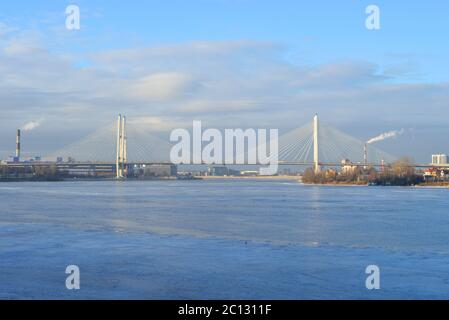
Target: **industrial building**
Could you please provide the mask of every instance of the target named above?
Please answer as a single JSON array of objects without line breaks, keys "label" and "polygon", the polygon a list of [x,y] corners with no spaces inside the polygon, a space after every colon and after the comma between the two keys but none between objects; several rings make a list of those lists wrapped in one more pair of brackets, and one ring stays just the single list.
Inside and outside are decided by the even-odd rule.
[{"label": "industrial building", "polygon": [[341,161],[341,170],[343,174],[351,174],[355,172],[358,168],[358,166],[354,164],[348,159],[345,159]]},{"label": "industrial building", "polygon": [[241,174],[241,172],[240,171],[231,169],[225,166],[210,166],[212,167],[208,167],[207,174],[209,176],[240,176]]},{"label": "industrial building", "polygon": [[227,167],[223,166],[210,166],[212,167],[208,167],[208,175],[211,176],[228,176],[229,171]]},{"label": "industrial building", "polygon": [[129,176],[138,178],[147,177],[149,178],[154,177],[171,177],[177,175],[177,166],[173,164],[135,164],[129,167]]},{"label": "industrial building", "polygon": [[432,155],[432,165],[447,165],[448,163],[448,156],[445,154],[434,154],[436,155]]}]

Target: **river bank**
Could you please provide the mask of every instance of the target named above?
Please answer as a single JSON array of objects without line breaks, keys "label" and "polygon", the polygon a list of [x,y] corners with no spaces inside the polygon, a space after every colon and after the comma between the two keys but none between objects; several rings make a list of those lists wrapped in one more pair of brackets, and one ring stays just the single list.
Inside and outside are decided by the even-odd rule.
[{"label": "river bank", "polygon": [[[92,182],[113,181],[117,181],[117,178],[113,177],[69,177],[51,178],[39,177],[31,178],[25,177],[27,178],[0,178],[0,183],[5,182],[5,183],[18,182],[67,182],[74,182],[72,181],[81,182]],[[128,181],[164,181],[185,180],[201,180],[199,179],[179,179],[176,177],[146,177],[142,178],[130,178],[122,179]]]},{"label": "river bank", "polygon": [[300,181],[300,176],[299,176],[278,175],[280,176],[203,176],[199,177],[200,179],[205,180],[287,180]]},{"label": "river bank", "polygon": [[331,183],[333,182],[325,183],[308,183],[300,182],[304,185],[311,186],[326,186],[339,187],[337,186],[360,187],[406,187],[411,188],[409,187],[424,188],[443,188],[441,189],[449,188],[449,183],[424,183],[413,185],[386,185],[370,184],[365,182],[361,183],[341,182]]}]

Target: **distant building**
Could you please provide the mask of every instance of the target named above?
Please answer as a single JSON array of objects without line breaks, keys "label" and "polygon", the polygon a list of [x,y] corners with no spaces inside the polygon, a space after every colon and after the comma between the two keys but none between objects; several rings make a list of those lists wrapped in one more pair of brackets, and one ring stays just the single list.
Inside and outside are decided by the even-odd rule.
[{"label": "distant building", "polygon": [[208,175],[211,176],[225,176],[229,175],[229,171],[227,167],[223,166],[213,166],[208,168]]},{"label": "distant building", "polygon": [[16,156],[12,156],[14,157],[11,157],[10,162],[15,163],[19,163],[20,162],[20,158]]},{"label": "distant building", "polygon": [[228,171],[228,175],[231,176],[239,176],[241,175],[241,171],[239,170],[229,169]]},{"label": "distant building", "polygon": [[149,164],[151,165],[146,165],[143,169],[144,176],[165,177],[176,176],[177,172],[177,166],[172,164]]},{"label": "distant building", "polygon": [[438,173],[437,169],[433,168],[429,168],[424,171],[423,176],[426,181],[436,181],[438,178]]},{"label": "distant building", "polygon": [[424,180],[429,182],[429,181],[433,182],[438,181],[449,181],[449,170],[447,169],[440,169],[442,170],[435,168],[428,168],[430,169],[426,169],[423,173]]},{"label": "distant building", "polygon": [[448,156],[444,154],[435,154],[437,155],[432,155],[432,165],[444,165],[448,164]]},{"label": "distant building", "polygon": [[257,176],[259,175],[259,171],[253,170],[248,170],[244,171],[241,171],[241,175],[244,176]]},{"label": "distant building", "polygon": [[352,163],[349,159],[345,159],[341,161],[342,169],[342,173],[345,174],[350,174],[355,172],[357,168],[357,166]]}]

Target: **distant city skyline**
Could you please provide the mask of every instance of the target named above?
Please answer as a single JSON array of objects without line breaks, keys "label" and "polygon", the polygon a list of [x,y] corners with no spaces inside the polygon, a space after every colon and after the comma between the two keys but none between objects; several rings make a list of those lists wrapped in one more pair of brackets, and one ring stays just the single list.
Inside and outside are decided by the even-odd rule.
[{"label": "distant city skyline", "polygon": [[[322,120],[358,138],[367,140],[384,132],[402,129],[403,135],[380,143],[379,147],[395,155],[409,155],[421,162],[430,162],[432,153],[449,153],[448,129],[449,105],[449,44],[444,37],[449,25],[447,1],[431,1],[423,3],[408,1],[348,1],[339,3],[287,1],[265,2],[249,0],[135,1],[19,1],[0,4],[0,103],[2,114],[0,156],[4,158],[14,153],[14,130],[28,125],[30,130],[23,137],[24,152],[48,153],[77,140],[114,120],[118,113],[124,113],[136,125],[144,126],[167,141],[170,129],[190,126],[193,120],[199,120],[211,127],[254,127],[277,128],[282,133],[305,124],[318,111]],[[81,14],[81,30],[67,30],[65,26],[65,8],[71,4],[79,6]],[[365,7],[374,3],[380,8],[381,30],[365,29]]]}]

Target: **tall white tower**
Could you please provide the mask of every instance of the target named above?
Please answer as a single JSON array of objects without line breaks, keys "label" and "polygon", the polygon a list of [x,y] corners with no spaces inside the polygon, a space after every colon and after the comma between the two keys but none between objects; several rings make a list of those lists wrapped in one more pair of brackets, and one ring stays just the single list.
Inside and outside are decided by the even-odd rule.
[{"label": "tall white tower", "polygon": [[127,156],[126,133],[126,117],[119,114],[117,124],[117,140],[116,163],[116,179],[120,179],[125,177],[125,166],[127,162]]},{"label": "tall white tower", "polygon": [[314,165],[315,173],[319,173],[320,172],[319,159],[319,138],[318,140],[319,134],[319,122],[318,115],[317,113],[314,117],[313,125],[313,129],[314,149]]}]

